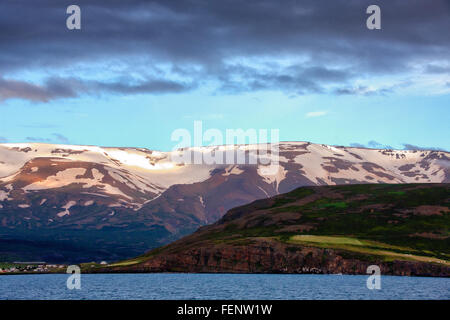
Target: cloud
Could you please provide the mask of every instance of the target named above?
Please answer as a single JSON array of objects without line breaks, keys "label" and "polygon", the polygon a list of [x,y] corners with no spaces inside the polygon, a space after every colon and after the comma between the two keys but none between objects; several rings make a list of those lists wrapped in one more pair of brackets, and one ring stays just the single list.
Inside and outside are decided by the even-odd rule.
[{"label": "cloud", "polygon": [[28,136],[24,139],[28,142],[44,143],[48,143],[52,142],[52,140],[48,138],[36,137],[35,137]]},{"label": "cloud", "polygon": [[77,97],[83,94],[99,94],[107,92],[118,94],[139,94],[143,93],[162,94],[166,93],[186,91],[192,88],[193,84],[180,83],[172,81],[148,79],[144,81],[137,82],[121,80],[113,82],[106,82],[68,78],[53,77],[46,80],[44,84],[39,85],[30,83],[25,81],[9,80],[0,77],[0,101],[11,99],[22,99],[37,102],[48,102],[56,99]]},{"label": "cloud", "polygon": [[52,136],[47,138],[30,136],[26,137],[25,140],[29,142],[42,143],[56,143],[69,144],[69,139],[63,135],[59,133],[53,133],[50,135]]},{"label": "cloud", "polygon": [[248,66],[244,64],[236,64],[224,66],[219,77],[221,84],[218,90],[227,93],[235,94],[243,92],[267,90],[275,90],[287,93],[300,95],[311,93],[321,93],[326,91],[326,86],[337,82],[341,83],[350,79],[356,75],[345,69],[321,67],[322,66],[311,66],[311,63],[293,63],[286,66],[279,63],[273,62],[268,65],[264,64],[257,64],[257,66]]},{"label": "cloud", "polygon": [[63,135],[58,133],[53,133],[52,135],[56,140],[58,142],[66,144],[69,144],[69,139]]},{"label": "cloud", "polygon": [[[363,148],[384,149],[396,149],[391,146],[383,144],[374,140],[370,140],[365,146],[365,144],[357,143],[350,143],[351,148],[352,147]],[[435,147],[423,147],[411,144],[405,143],[403,145],[403,149],[405,150],[430,151],[448,151],[446,150],[441,148]]]},{"label": "cloud", "polygon": [[352,147],[359,148],[365,148],[367,147],[363,144],[357,143],[350,143],[351,148]]},{"label": "cloud", "polygon": [[25,124],[20,126],[24,128],[39,129],[43,129],[56,128],[59,126],[55,124],[43,123],[36,123],[32,124]]},{"label": "cloud", "polygon": [[305,117],[306,116],[308,118],[314,117],[318,117],[323,116],[327,114],[327,111],[316,111],[314,112],[310,112],[306,113]]},{"label": "cloud", "polygon": [[383,95],[392,92],[392,89],[386,88],[376,88],[365,86],[358,86],[356,87],[345,87],[339,88],[334,90],[334,93],[338,95],[362,95],[366,96],[373,95]]},{"label": "cloud", "polygon": [[368,144],[355,143],[357,142],[350,143],[351,148],[352,147],[361,148],[382,149],[394,149],[393,147],[389,145],[385,145],[381,143],[374,140],[372,140],[367,143]]},{"label": "cloud", "polygon": [[425,72],[427,73],[436,74],[449,74],[450,76],[450,65],[439,65],[429,64],[431,65],[427,65]]},{"label": "cloud", "polygon": [[[360,80],[370,84],[371,77],[384,76],[410,75],[421,62],[430,66],[420,69],[431,74],[444,71],[450,64],[450,43],[444,30],[450,30],[449,1],[435,0],[431,6],[427,0],[414,0],[405,4],[403,0],[394,0],[380,4],[382,11],[382,31],[370,31],[365,26],[366,8],[373,2],[368,0],[356,1],[340,0],[319,2],[315,0],[295,1],[251,0],[198,1],[144,0],[115,1],[107,0],[77,0],[82,12],[82,31],[69,31],[65,26],[65,4],[51,0],[42,0],[32,10],[26,1],[3,0],[2,5],[2,24],[0,30],[0,97],[4,100],[18,98],[36,102],[46,102],[56,99],[77,97],[83,94],[109,93],[126,95],[143,93],[148,94],[177,93],[196,88],[208,81],[215,83],[220,93],[236,93],[260,90],[274,90],[290,94],[324,93],[369,95],[388,93],[389,89],[373,90],[367,85],[354,85]],[[18,76],[22,71],[39,72],[50,76],[38,85]],[[90,81],[87,76],[105,73],[111,73],[113,78],[134,74],[132,80],[102,81]],[[66,73],[68,78],[55,79],[55,75]]]},{"label": "cloud", "polygon": [[372,140],[368,142],[367,145],[372,148],[381,148],[383,145],[380,143],[376,141]]},{"label": "cloud", "polygon": [[380,149],[395,149],[391,146],[387,145],[385,145],[374,140],[372,140],[368,142],[367,145],[369,148]]},{"label": "cloud", "polygon": [[71,97],[75,96],[73,92],[58,92],[58,90],[53,90],[52,86],[41,86],[33,84],[23,81],[11,80],[7,80],[0,77],[0,101],[9,99],[18,98],[33,101],[38,101],[43,102],[47,101],[52,98]]},{"label": "cloud", "polygon": [[409,150],[426,151],[446,151],[445,149],[434,147],[421,147],[419,146],[406,143],[403,144],[405,150]]}]

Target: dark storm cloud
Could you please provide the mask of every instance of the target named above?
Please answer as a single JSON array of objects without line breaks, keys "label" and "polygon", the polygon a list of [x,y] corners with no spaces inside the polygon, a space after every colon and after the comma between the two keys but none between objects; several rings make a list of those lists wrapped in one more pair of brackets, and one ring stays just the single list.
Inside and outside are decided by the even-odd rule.
[{"label": "dark storm cloud", "polygon": [[[52,83],[51,79],[41,85],[35,85],[9,75],[25,70],[43,70],[55,72],[60,68],[117,59],[133,69],[139,60],[149,67],[159,64],[170,64],[174,75],[193,77],[187,86],[182,82],[170,80],[163,74],[153,75],[151,82],[130,84],[127,80],[112,83],[97,83],[94,88],[123,94],[143,93],[179,92],[196,86],[207,80],[217,81],[221,89],[229,92],[274,89],[292,93],[323,92],[328,85],[336,85],[338,94],[360,94],[365,91],[351,90],[351,81],[356,77],[407,73],[418,61],[434,62],[424,72],[436,73],[442,61],[449,62],[450,52],[449,34],[444,30],[450,30],[450,7],[448,1],[402,0],[371,1],[365,0],[302,1],[246,0],[162,0],[158,1],[80,0],[75,2],[82,8],[82,30],[70,31],[65,28],[66,7],[73,3],[59,0],[38,0],[32,2],[21,0],[3,0],[0,12],[0,72],[3,89],[0,94],[3,98],[18,97],[34,101],[47,101],[53,99],[77,96],[88,91],[81,88],[85,83],[70,82]],[[370,31],[365,27],[366,9],[369,4],[379,4],[382,10],[382,30]],[[252,68],[241,61],[257,59],[264,58],[269,61],[280,59],[290,59],[290,65],[278,67],[276,62],[265,66]],[[195,66],[195,73],[189,72],[191,66]]]},{"label": "dark storm cloud", "polygon": [[139,83],[119,82],[105,82],[75,79],[73,78],[53,78],[48,79],[43,85],[30,84],[30,83],[23,81],[0,79],[0,101],[10,99],[24,99],[36,102],[47,102],[54,99],[76,97],[82,94],[93,94],[101,92],[107,92],[125,94],[151,93],[156,94],[185,91],[191,89],[191,85],[177,82],[161,80],[147,80]]},{"label": "dark storm cloud", "polygon": [[298,65],[294,67],[282,68],[284,67],[276,65],[267,71],[262,71],[255,68],[250,68],[242,66],[225,68],[219,77],[222,84],[220,89],[227,92],[232,93],[260,90],[277,90],[299,94],[308,93],[319,93],[323,91],[322,84],[337,82],[344,82],[353,77],[352,73],[346,70],[330,69],[323,67],[312,67],[304,65]]},{"label": "dark storm cloud", "polygon": [[428,65],[426,69],[427,74],[428,73],[435,74],[449,74],[450,76],[450,66],[429,65]]},{"label": "dark storm cloud", "polygon": [[72,87],[66,86],[61,86],[60,84],[54,85],[50,80],[46,85],[42,86],[28,83],[24,81],[10,80],[0,78],[0,101],[10,99],[19,98],[37,102],[46,102],[52,99],[60,98],[65,97],[73,97],[77,95],[75,93]]}]

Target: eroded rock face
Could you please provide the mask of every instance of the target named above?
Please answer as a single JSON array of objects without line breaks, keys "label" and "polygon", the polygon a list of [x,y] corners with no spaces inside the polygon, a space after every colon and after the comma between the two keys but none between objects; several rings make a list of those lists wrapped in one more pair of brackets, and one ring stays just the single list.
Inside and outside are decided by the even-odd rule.
[{"label": "eroded rock face", "polygon": [[372,258],[372,261],[362,261],[348,253],[344,253],[331,249],[292,246],[272,241],[261,241],[255,240],[253,244],[243,245],[230,245],[195,248],[179,253],[156,256],[141,264],[126,268],[118,267],[101,270],[101,272],[178,272],[201,273],[281,273],[304,274],[356,274],[365,275],[369,265],[378,265],[383,275],[414,276],[427,276],[446,277],[450,276],[450,267],[442,265],[409,261],[401,261],[385,262]]}]

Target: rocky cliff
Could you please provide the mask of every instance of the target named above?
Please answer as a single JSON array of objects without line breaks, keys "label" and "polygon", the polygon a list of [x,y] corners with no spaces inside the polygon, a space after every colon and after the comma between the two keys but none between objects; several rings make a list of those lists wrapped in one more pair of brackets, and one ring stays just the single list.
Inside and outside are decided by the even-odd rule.
[{"label": "rocky cliff", "polygon": [[426,263],[427,262],[401,260],[385,261],[381,258],[367,256],[353,255],[349,252],[330,249],[305,246],[293,246],[274,241],[256,239],[247,245],[215,245],[208,247],[201,247],[174,254],[160,255],[134,267],[123,267],[119,266],[108,269],[107,272],[166,272],[201,273],[277,273],[300,274],[366,274],[368,266],[373,265],[379,266],[383,275],[411,276],[431,276],[446,277],[450,276],[450,265]]}]

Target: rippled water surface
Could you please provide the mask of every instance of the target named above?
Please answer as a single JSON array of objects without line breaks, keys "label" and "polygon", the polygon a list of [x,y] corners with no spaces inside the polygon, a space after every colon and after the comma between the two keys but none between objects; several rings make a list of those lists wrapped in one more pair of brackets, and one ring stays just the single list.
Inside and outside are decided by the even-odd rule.
[{"label": "rippled water surface", "polygon": [[427,278],[382,276],[381,281],[381,290],[368,290],[366,284],[367,276],[331,275],[263,275],[259,274],[249,275],[217,274],[93,274],[81,275],[81,290],[67,290],[66,282],[69,275],[58,274],[54,275],[22,275],[0,276],[0,299],[450,299],[450,278]]}]

